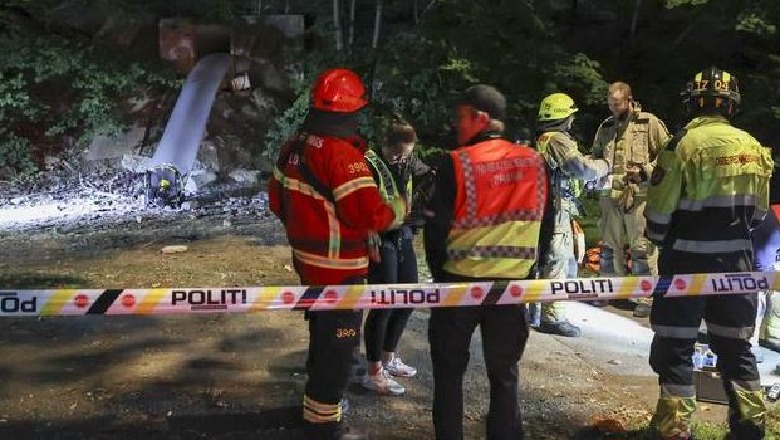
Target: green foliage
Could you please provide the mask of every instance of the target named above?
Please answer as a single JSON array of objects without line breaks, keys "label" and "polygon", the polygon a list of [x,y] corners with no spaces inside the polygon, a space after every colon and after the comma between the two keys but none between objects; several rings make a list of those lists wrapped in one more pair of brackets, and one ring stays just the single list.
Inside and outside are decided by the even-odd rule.
[{"label": "green foliage", "polygon": [[755,12],[745,12],[739,17],[736,29],[739,31],[747,32],[762,37],[768,37],[776,34],[777,30],[776,24],[769,22],[761,15]]},{"label": "green foliage", "polygon": [[83,11],[90,14],[96,14],[105,16],[123,14],[134,15],[175,16],[185,16],[212,22],[230,22],[243,13],[249,12],[249,5],[258,3],[241,0],[204,1],[200,0],[146,0],[142,1],[132,0],[4,0],[5,6],[23,9],[42,21],[56,21],[64,11]]},{"label": "green foliage", "polygon": [[[577,125],[585,151],[599,122],[608,114],[604,98],[607,81],[629,81],[643,107],[663,118],[673,130],[684,122],[677,95],[691,74],[713,63],[739,76],[744,101],[736,123],[769,144],[780,144],[776,128],[780,122],[780,40],[777,29],[780,18],[780,3],[776,0],[664,0],[659,2],[614,0],[581,3],[578,11],[555,9],[549,0],[495,0],[488,2],[445,0],[418,2],[418,23],[413,22],[412,1],[385,3],[379,50],[370,48],[375,2],[357,2],[354,45],[340,52],[334,50],[332,2],[327,0],[294,3],[293,12],[313,14],[317,19],[309,30],[316,47],[299,60],[303,73],[292,81],[296,96],[267,132],[265,156],[275,158],[279,147],[298,127],[307,113],[309,86],[323,68],[349,66],[362,75],[370,89],[372,105],[362,115],[361,131],[370,140],[376,139],[390,115],[398,112],[416,127],[423,154],[452,145],[452,107],[460,91],[479,81],[497,86],[508,98],[507,132],[510,136],[533,130],[539,102],[546,94],[561,91],[572,95],[580,109]],[[10,122],[0,134],[2,145],[14,145],[14,151],[25,149],[9,137],[12,132],[32,147],[64,135],[86,138],[99,131],[113,133],[124,127],[116,101],[140,89],[176,87],[168,74],[160,75],[156,67],[127,62],[90,46],[82,46],[55,38],[34,39],[10,35],[0,42],[0,119]],[[8,0],[4,5],[20,7],[48,24],[65,10],[112,11],[125,15],[188,16],[205,21],[227,21],[251,10],[254,2],[231,0],[204,2],[197,0]],[[280,12],[282,1],[262,2],[268,12]],[[589,10],[614,14],[614,19],[595,21],[587,17],[606,17],[610,14],[590,15]],[[63,78],[72,79],[64,89],[51,90]],[[348,42],[348,22],[343,21],[344,41]],[[29,133],[30,127],[45,127],[42,133]]]},{"label": "green foliage", "polygon": [[666,8],[673,8],[687,5],[694,6],[701,5],[705,4],[709,2],[709,0],[665,0]]},{"label": "green foliage", "polygon": [[308,113],[309,101],[309,84],[304,80],[305,76],[299,78],[293,85],[295,92],[296,98],[293,102],[280,116],[276,118],[266,134],[265,141],[265,148],[262,156],[275,162],[279,154],[282,145],[296,133],[299,127]]},{"label": "green foliage", "polygon": [[[417,131],[421,146],[419,150],[422,156],[451,147],[453,142],[452,123],[453,107],[460,92],[469,86],[481,82],[496,85],[507,97],[509,108],[506,133],[511,137],[519,130],[532,132],[540,98],[549,93],[563,91],[572,94],[581,106],[603,102],[606,84],[601,75],[600,64],[583,53],[571,53],[562,48],[544,0],[477,2],[458,0],[441,0],[427,15],[422,25],[402,27],[389,31],[380,50],[375,52],[359,45],[352,48],[352,59],[336,52],[332,47],[314,58],[308,55],[303,64],[320,69],[337,65],[349,65],[363,75],[373,92],[371,109],[366,112],[361,132],[371,140],[376,139],[391,115],[399,114],[412,123]],[[275,124],[268,136],[268,154],[273,158],[279,145],[297,125],[305,113],[307,87],[315,77],[306,73],[293,106]],[[323,28],[318,30],[326,39],[332,29]]]},{"label": "green foliage", "polygon": [[[388,118],[394,114],[400,115],[415,127],[423,144],[441,144],[448,133],[451,117],[451,110],[448,105],[451,92],[444,78],[456,76],[470,78],[470,66],[462,60],[446,57],[447,47],[441,43],[414,32],[396,34],[387,42],[381,57],[376,80],[376,90],[374,94],[374,106],[380,109],[377,116],[377,126],[385,125]],[[404,58],[403,64],[396,61]]]},{"label": "green foliage", "polygon": [[158,92],[179,85],[172,72],[152,66],[126,60],[93,46],[85,46],[54,36],[48,37],[12,34],[0,36],[0,51],[4,56],[0,61],[0,120],[4,121],[0,134],[0,164],[22,170],[30,170],[32,163],[31,151],[44,145],[56,143],[65,135],[75,138],[77,142],[87,142],[96,134],[117,134],[126,127],[121,106],[128,98],[144,91]]},{"label": "green foliage", "polygon": [[7,167],[22,174],[26,174],[35,170],[36,166],[30,156],[30,147],[27,139],[20,137],[14,133],[5,133],[5,130],[0,129],[0,168]]}]

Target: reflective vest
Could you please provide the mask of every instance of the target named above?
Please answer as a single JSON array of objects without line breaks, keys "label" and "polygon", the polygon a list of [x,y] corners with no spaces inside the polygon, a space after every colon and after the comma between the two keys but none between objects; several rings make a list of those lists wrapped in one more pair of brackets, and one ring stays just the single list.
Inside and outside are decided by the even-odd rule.
[{"label": "reflective vest", "polygon": [[[377,185],[381,195],[386,202],[389,202],[400,194],[394,178],[390,169],[382,158],[374,150],[368,150],[365,156],[368,162],[377,172]],[[412,196],[413,186],[411,177],[408,177],[406,184],[406,193],[407,211],[411,209],[412,201]]]},{"label": "reflective vest", "polygon": [[516,279],[527,278],[536,262],[541,222],[547,197],[546,166],[543,157],[531,148],[516,145],[501,139],[483,141],[473,146],[463,147],[451,152],[456,182],[456,194],[452,224],[447,241],[447,261],[443,267],[447,272],[465,277]]}]

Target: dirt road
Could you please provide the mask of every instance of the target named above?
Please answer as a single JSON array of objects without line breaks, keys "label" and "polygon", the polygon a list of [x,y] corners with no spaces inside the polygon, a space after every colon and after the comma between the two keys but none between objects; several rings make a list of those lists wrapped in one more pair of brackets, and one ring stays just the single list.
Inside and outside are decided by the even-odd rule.
[{"label": "dirt road", "polygon": [[[94,317],[0,320],[0,439],[269,439],[299,439],[300,398],[305,380],[306,328],[300,312],[268,312],[249,315],[208,315],[165,317]],[[0,273],[0,286],[38,286],[76,285],[80,287],[191,286],[221,286],[294,283],[288,248],[279,245],[279,226],[269,223],[262,226],[186,225],[178,227],[140,228],[134,232],[86,237],[82,235],[22,237],[4,237]],[[529,439],[557,439],[640,438],[657,392],[652,377],[616,375],[609,370],[627,359],[602,359],[565,340],[534,332],[521,365],[523,409]],[[350,388],[348,422],[379,440],[432,438],[430,409],[433,384],[426,338],[427,310],[415,311],[398,350],[407,362],[420,368],[417,378],[402,381],[408,388],[404,397],[379,397],[365,393],[357,384]],[[482,438],[489,393],[478,333],[472,341],[472,358],[465,381],[465,423],[472,439]],[[608,419],[630,431],[610,438],[592,428],[599,419]],[[182,254],[162,255],[159,250],[167,244],[186,244],[190,248]],[[710,404],[700,413],[724,412]]]}]

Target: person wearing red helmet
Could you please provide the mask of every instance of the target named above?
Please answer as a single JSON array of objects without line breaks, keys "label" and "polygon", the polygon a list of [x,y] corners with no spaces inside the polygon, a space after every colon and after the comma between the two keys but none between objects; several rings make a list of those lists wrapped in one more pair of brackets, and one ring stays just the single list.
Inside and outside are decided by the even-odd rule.
[{"label": "person wearing red helmet", "polygon": [[[299,132],[283,146],[269,185],[270,209],[284,224],[293,256],[293,265],[303,285],[312,285],[298,302],[302,310],[322,293],[324,285],[365,283],[369,264],[367,238],[371,231],[382,231],[400,225],[406,216],[406,203],[400,196],[385,203],[377,187],[364,156],[366,143],[357,133],[359,111],[367,105],[364,86],[358,75],[346,68],[326,70],[316,81],[311,92],[311,106]],[[307,312],[310,341],[306,367],[308,376],[303,399],[303,414],[307,439],[356,439],[361,437],[344,433],[341,428],[342,398],[348,382],[354,350],[359,344],[362,311],[339,311]]]}]

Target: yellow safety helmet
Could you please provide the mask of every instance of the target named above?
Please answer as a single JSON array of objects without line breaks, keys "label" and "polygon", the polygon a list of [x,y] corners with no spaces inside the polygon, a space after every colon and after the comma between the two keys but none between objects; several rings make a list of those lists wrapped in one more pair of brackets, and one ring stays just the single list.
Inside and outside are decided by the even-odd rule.
[{"label": "yellow safety helmet", "polygon": [[544,98],[541,102],[537,120],[540,122],[546,122],[564,119],[572,115],[578,111],[573,99],[565,93],[554,93]]},{"label": "yellow safety helmet", "polygon": [[171,182],[169,180],[165,179],[161,179],[160,182],[160,187],[164,189],[166,189],[170,187],[171,186]]}]

